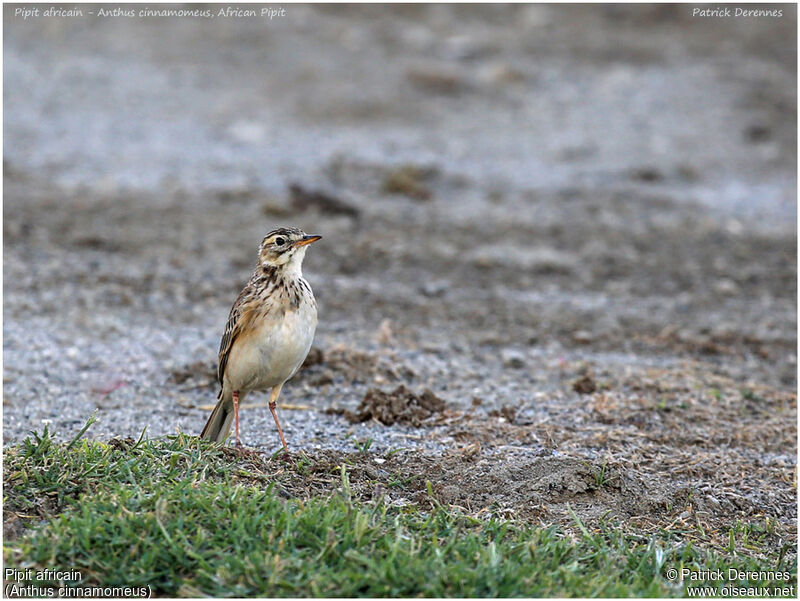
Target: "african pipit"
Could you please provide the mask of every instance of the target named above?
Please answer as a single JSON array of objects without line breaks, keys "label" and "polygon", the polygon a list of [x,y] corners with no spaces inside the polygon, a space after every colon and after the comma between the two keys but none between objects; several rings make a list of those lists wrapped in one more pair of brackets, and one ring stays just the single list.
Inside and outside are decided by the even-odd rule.
[{"label": "african pipit", "polygon": [[307,245],[319,240],[322,236],[309,236],[297,228],[279,228],[268,233],[260,244],[258,263],[249,281],[237,298],[231,310],[220,346],[217,376],[221,389],[218,395],[218,402],[201,433],[201,437],[221,442],[226,438],[234,421],[237,447],[241,445],[239,430],[239,403],[249,391],[271,389],[269,408],[275,421],[282,444],[288,454],[288,448],[276,412],[276,403],[284,383],[296,373],[310,350],[317,323],[317,305],[310,286],[302,276],[301,268]]}]

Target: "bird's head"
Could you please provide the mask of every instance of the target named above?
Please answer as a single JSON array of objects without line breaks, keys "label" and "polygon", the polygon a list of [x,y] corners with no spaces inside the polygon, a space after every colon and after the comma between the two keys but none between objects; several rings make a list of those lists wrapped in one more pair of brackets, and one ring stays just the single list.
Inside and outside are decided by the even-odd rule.
[{"label": "bird's head", "polygon": [[268,233],[261,242],[259,250],[259,265],[264,269],[274,268],[295,270],[299,271],[308,245],[320,239],[320,235],[307,235],[301,230],[297,228],[278,228]]}]

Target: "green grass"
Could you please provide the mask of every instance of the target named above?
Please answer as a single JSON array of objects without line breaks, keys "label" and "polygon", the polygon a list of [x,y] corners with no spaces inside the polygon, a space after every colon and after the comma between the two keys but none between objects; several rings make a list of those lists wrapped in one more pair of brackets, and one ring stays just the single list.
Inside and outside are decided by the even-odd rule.
[{"label": "green grass", "polygon": [[[326,497],[285,500],[266,476],[255,474],[217,446],[184,434],[122,446],[75,440],[68,445],[55,443],[47,429],[4,451],[5,508],[32,520],[30,532],[4,545],[6,568],[78,569],[84,577],[79,586],[150,586],[156,595],[280,596],[685,596],[686,588],[665,578],[669,569],[789,570],[796,585],[796,566],[783,556],[760,560],[742,555],[737,547],[727,554],[710,552],[683,543],[666,533],[657,537],[641,537],[604,523],[594,532],[576,520],[580,535],[574,538],[555,527],[543,528],[492,519],[483,522],[448,510],[433,500],[434,510],[390,507],[379,500],[368,504],[353,502],[345,465],[335,472],[340,490]],[[734,528],[733,544],[747,530],[741,523]],[[781,586],[785,582],[753,582],[754,586]]]}]

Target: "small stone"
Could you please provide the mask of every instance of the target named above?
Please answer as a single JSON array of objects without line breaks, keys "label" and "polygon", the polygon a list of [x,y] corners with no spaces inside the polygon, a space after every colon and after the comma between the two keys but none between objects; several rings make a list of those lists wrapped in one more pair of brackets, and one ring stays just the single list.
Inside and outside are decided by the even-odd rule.
[{"label": "small stone", "polygon": [[736,236],[741,235],[744,231],[744,226],[739,220],[731,218],[726,221],[724,225],[726,232],[732,235]]},{"label": "small stone", "polygon": [[592,343],[594,339],[593,335],[589,332],[585,330],[580,330],[573,333],[572,338],[575,343],[582,344],[587,344]]},{"label": "small stone", "polygon": [[518,369],[525,366],[525,357],[523,353],[513,349],[504,349],[501,354],[504,367]]},{"label": "small stone", "polygon": [[721,295],[728,296],[736,296],[740,291],[740,287],[735,281],[729,278],[723,278],[715,281],[714,288],[715,292]]},{"label": "small stone", "polygon": [[263,124],[255,121],[238,120],[227,127],[227,133],[236,141],[242,143],[257,143],[262,141],[266,134],[266,130]]},{"label": "small stone", "polygon": [[431,298],[443,297],[449,288],[449,282],[442,280],[437,280],[439,281],[425,282],[420,288],[420,293],[424,296]]},{"label": "small stone", "polygon": [[488,48],[479,40],[472,36],[466,35],[455,35],[444,40],[441,51],[442,56],[446,59],[451,60],[471,60],[479,57],[487,52]]},{"label": "small stone", "polygon": [[761,143],[768,140],[773,136],[770,127],[764,124],[758,123],[749,126],[745,129],[744,134],[746,139],[753,143]]},{"label": "small stone", "polygon": [[475,457],[479,455],[481,451],[481,446],[480,442],[476,442],[464,447],[462,452],[465,457],[471,458]]},{"label": "small stone", "polygon": [[663,175],[657,168],[650,166],[643,166],[633,170],[631,173],[631,178],[638,181],[649,183],[653,183],[658,182],[664,179]]},{"label": "small stone", "polygon": [[491,84],[505,84],[518,83],[525,80],[525,74],[508,64],[504,63],[495,63],[481,70],[480,75],[481,79]]},{"label": "small stone", "polygon": [[391,319],[385,319],[380,323],[376,337],[377,341],[381,344],[389,344],[393,339],[394,336]]}]

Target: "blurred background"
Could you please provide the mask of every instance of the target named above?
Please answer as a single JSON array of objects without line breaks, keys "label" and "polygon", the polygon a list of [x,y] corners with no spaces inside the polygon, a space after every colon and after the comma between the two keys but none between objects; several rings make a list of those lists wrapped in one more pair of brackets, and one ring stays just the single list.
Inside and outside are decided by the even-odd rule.
[{"label": "blurred background", "polygon": [[[782,18],[692,18],[692,6],[472,5],[285,5],[286,16],[273,18],[99,18],[83,4],[84,18],[20,18],[4,5],[4,431],[6,444],[49,422],[62,437],[71,437],[96,407],[101,414],[92,436],[199,432],[214,401],[217,347],[231,304],[250,273],[262,235],[278,225],[292,225],[325,237],[308,252],[304,271],[319,300],[320,322],[311,366],[284,390],[282,401],[305,409],[284,412],[286,434],[295,448],[345,447],[354,427],[334,412],[355,408],[370,387],[430,389],[453,409],[485,417],[499,411],[517,425],[550,423],[565,429],[598,421],[598,407],[585,395],[606,389],[623,412],[642,414],[626,428],[667,427],[640,399],[648,385],[656,391],[647,401],[687,409],[670,427],[685,429],[704,411],[725,409],[707,389],[755,390],[790,403],[796,383],[796,7],[781,4]],[[245,442],[273,448],[278,441],[264,406],[244,414]],[[776,427],[789,429],[775,443],[791,462],[792,408]],[[419,447],[439,448],[454,438],[425,436],[408,427]],[[392,432],[366,424],[377,445],[390,445]]]}]

